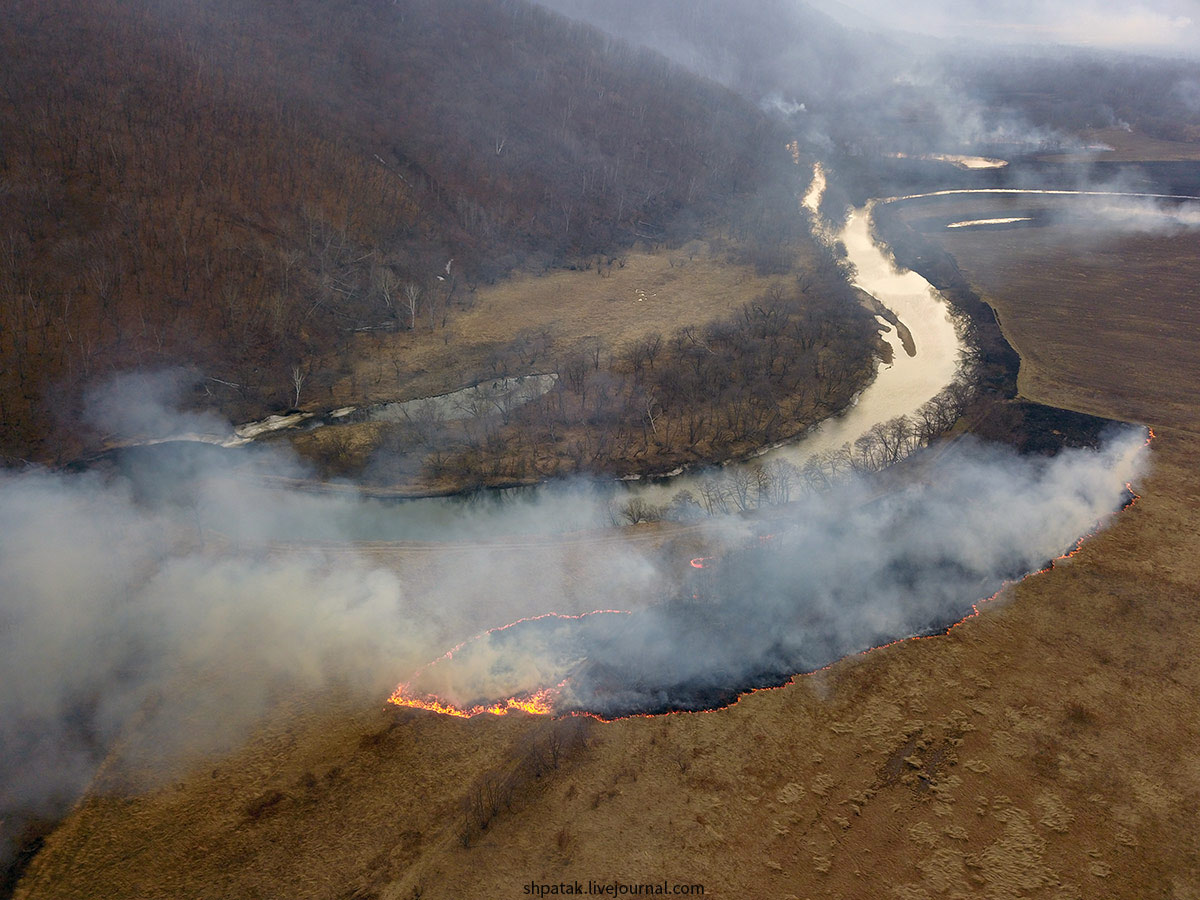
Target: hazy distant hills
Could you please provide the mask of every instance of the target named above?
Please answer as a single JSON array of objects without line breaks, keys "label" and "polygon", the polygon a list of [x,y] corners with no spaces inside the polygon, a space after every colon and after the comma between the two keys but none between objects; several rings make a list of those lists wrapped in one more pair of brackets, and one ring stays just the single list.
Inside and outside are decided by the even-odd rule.
[{"label": "hazy distant hills", "polygon": [[751,4],[730,0],[698,0],[683,5],[675,0],[537,0],[544,5],[589,22],[634,43],[653,47],[689,68],[728,85],[767,108],[790,117],[790,125],[819,149],[853,153],[953,151],[992,143],[1035,149],[1075,144],[1076,131],[1128,125],[1152,137],[1173,140],[1200,140],[1200,63],[1047,45],[1026,47],[992,40],[994,36],[982,28],[973,42],[947,41],[909,32],[892,32],[830,0],[758,0]]},{"label": "hazy distant hills", "polygon": [[54,457],[67,447],[55,423],[71,420],[81,385],[117,368],[196,362],[210,375],[238,385],[235,401],[251,408],[283,401],[290,365],[337,345],[347,332],[393,321],[402,284],[431,284],[452,257],[454,278],[491,279],[514,267],[544,267],[632,243],[640,235],[682,237],[760,189],[789,161],[768,117],[741,97],[664,60],[520,0],[334,0],[205,0],[184,4],[134,0],[13,0],[0,17],[0,280],[0,417],[5,422],[0,455]]},{"label": "hazy distant hills", "polygon": [[727,0],[694,0],[683,5],[675,0],[537,0],[540,5],[592,24],[634,43],[649,46],[691,69],[737,89],[762,96],[785,87],[815,97],[847,94],[860,84],[873,84],[876,91],[889,69],[881,58],[897,53],[894,42],[877,34],[868,35],[845,27],[815,7],[795,0],[756,0],[750,4]]}]

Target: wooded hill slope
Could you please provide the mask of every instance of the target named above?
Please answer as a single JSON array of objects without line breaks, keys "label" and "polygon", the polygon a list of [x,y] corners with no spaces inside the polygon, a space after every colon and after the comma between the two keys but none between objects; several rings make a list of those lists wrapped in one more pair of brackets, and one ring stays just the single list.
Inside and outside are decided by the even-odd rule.
[{"label": "wooded hill slope", "polygon": [[444,316],[459,290],[517,267],[542,269],[640,240],[663,241],[694,234],[715,215],[774,234],[779,209],[795,216],[792,194],[769,188],[791,164],[768,118],[748,102],[659,58],[520,0],[297,0],[199,0],[181,5],[139,0],[13,0],[0,22],[0,359],[0,456],[52,460],[69,456],[83,387],[120,368],[193,364],[212,396],[204,399],[236,417],[286,407],[292,366],[330,353],[359,328],[404,326],[404,287],[418,286],[429,317]]}]

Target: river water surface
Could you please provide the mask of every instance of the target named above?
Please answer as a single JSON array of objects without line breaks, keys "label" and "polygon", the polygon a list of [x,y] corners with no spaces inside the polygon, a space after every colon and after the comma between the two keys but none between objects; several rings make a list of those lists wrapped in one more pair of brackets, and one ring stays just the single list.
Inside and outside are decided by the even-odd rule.
[{"label": "river water surface", "polygon": [[[916,352],[908,355],[895,328],[880,320],[889,330],[882,335],[892,349],[892,362],[880,364],[874,379],[860,394],[851,408],[818,424],[803,437],[762,454],[752,462],[762,464],[778,458],[799,465],[819,454],[835,451],[868,432],[875,424],[913,413],[954,380],[963,347],[945,299],[919,274],[896,266],[890,252],[873,238],[870,226],[872,202],[863,207],[853,210],[839,233],[830,238],[843,244],[856,273],[853,283],[893,312],[910,332]],[[635,493],[656,504],[665,504],[677,492],[686,488],[696,494],[703,476],[686,474],[661,482],[638,487]],[[803,203],[819,234],[822,228],[816,221],[825,179],[819,167]]]},{"label": "river water surface", "polygon": [[[880,364],[875,377],[848,410],[815,426],[797,440],[769,450],[748,462],[730,462],[725,466],[758,465],[779,458],[798,465],[819,454],[837,450],[869,431],[875,424],[912,413],[954,380],[963,347],[945,300],[919,274],[897,268],[888,249],[877,242],[870,231],[871,208],[877,204],[955,195],[1047,195],[1068,198],[1120,198],[1157,201],[1196,200],[1190,196],[1093,191],[1018,189],[953,189],[876,200],[852,211],[837,233],[824,229],[818,218],[825,177],[818,166],[802,204],[818,236],[844,244],[847,259],[855,269],[854,283],[892,312],[910,332],[915,353],[908,355],[895,329],[888,325],[883,338],[892,346],[892,362]],[[616,509],[635,497],[660,506],[685,489],[698,496],[706,476],[701,472],[685,472],[669,478],[637,478],[620,483],[561,480],[519,489],[481,491],[474,495],[400,500],[364,499],[351,489],[341,496],[286,491],[289,516],[275,527],[281,540],[471,540],[523,534],[553,534],[622,524]],[[212,518],[210,525],[236,538],[237,524]],[[1179,212],[1152,208],[1143,211],[1150,217],[1179,216]],[[964,220],[963,226],[977,226],[989,220]],[[238,491],[266,489],[249,488],[243,482]]]}]

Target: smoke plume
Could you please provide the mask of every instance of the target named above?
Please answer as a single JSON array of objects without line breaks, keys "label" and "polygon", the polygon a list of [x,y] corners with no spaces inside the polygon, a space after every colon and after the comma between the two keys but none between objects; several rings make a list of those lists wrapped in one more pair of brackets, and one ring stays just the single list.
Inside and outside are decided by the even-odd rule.
[{"label": "smoke plume", "polygon": [[[454,656],[459,667],[431,666],[413,687],[461,704],[564,684],[556,706],[607,714],[719,705],[748,687],[782,680],[873,644],[946,625],[969,611],[971,603],[1065,550],[1121,504],[1125,487],[1144,464],[1141,432],[1116,435],[1101,451],[1067,451],[1048,461],[965,443],[938,463],[931,482],[878,497],[866,481],[810,497],[766,542],[753,539],[746,522],[729,520],[725,543],[745,545],[698,571],[670,554],[656,555],[630,544],[562,540],[561,531],[610,521],[610,493],[587,486],[536,491],[511,502],[465,507],[444,501],[386,506],[375,501],[255,488],[240,473],[304,474],[296,462],[280,449],[160,444],[129,473],[28,471],[0,474],[0,811],[9,834],[31,815],[59,815],[90,785],[101,765],[154,780],[237,746],[284,697],[333,692],[361,703],[382,702],[397,682],[476,630],[549,611],[632,610],[574,618],[550,617],[492,633]],[[164,435],[212,425],[163,406],[178,380],[171,374],[125,382],[105,391],[100,421]],[[441,569],[416,576],[329,540],[433,536],[460,542]],[[578,544],[587,562],[606,554],[596,578],[580,578],[567,558]],[[320,522],[319,545],[301,542],[304,521]],[[549,528],[561,533],[555,540],[512,537]],[[183,460],[175,465],[148,465],[155,458]]]},{"label": "smoke plume", "polygon": [[583,711],[606,717],[721,706],[751,688],[781,684],[797,673],[812,671],[849,654],[908,636],[940,631],[971,613],[974,604],[1074,548],[1078,538],[1094,530],[1129,498],[1126,482],[1136,479],[1145,463],[1145,430],[1129,428],[1096,450],[1067,450],[1053,458],[1019,456],[1010,450],[966,441],[939,463],[931,481],[880,495],[868,482],[859,480],[809,498],[770,534],[749,541],[743,548],[711,560],[701,560],[689,593],[630,614],[600,613],[576,619],[545,617],[488,633],[427,668],[402,689],[400,699],[434,695],[464,710],[552,688],[555,712]]},{"label": "smoke plume", "polygon": [[[195,442],[168,442],[125,449],[89,472],[0,471],[0,756],[0,839],[7,843],[30,818],[60,816],[95,781],[101,767],[120,783],[151,784],[238,745],[285,697],[333,696],[359,703],[381,703],[399,679],[476,621],[499,624],[530,611],[530,604],[580,602],[557,557],[538,556],[535,575],[518,552],[484,543],[456,547],[445,570],[403,585],[397,567],[369,561],[348,546],[354,539],[478,540],[607,521],[607,508],[587,486],[549,491],[544,501],[465,505],[436,500],[398,506],[358,498],[263,487],[261,476],[304,477],[303,466],[278,444],[227,450]],[[173,408],[188,386],[189,374],[169,371],[120,377],[93,393],[88,419],[108,444],[120,446],[188,433],[229,434],[230,424]],[[632,552],[609,582],[616,591],[646,592],[655,571]]]}]

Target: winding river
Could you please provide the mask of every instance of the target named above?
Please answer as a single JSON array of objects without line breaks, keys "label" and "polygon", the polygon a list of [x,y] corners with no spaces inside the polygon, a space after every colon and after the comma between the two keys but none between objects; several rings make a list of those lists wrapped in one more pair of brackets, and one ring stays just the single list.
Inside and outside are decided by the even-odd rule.
[{"label": "winding river", "polygon": [[[414,540],[469,539],[495,536],[501,515],[505,534],[560,533],[620,524],[613,507],[638,497],[657,506],[668,503],[680,490],[698,494],[705,474],[689,472],[662,479],[637,479],[621,483],[551,482],[527,488],[487,491],[475,495],[394,500],[365,499],[351,493],[345,497],[289,491],[284,502],[291,512],[279,526],[282,540]],[[914,412],[953,380],[963,347],[944,299],[925,279],[911,271],[898,269],[885,248],[876,242],[870,232],[871,203],[853,211],[837,233],[824,232],[825,240],[841,241],[856,272],[854,283],[894,313],[909,331],[913,353],[907,352],[896,329],[879,319],[892,350],[892,362],[879,365],[876,375],[848,410],[815,426],[802,438],[767,451],[748,463],[732,462],[728,466],[763,464],[777,458],[799,465],[815,455],[834,450],[866,433],[877,423]],[[803,203],[819,234],[823,232],[817,216],[825,176],[818,166]],[[521,516],[520,507],[536,494],[537,515]],[[237,537],[235,524],[214,521],[213,525],[232,537]]]},{"label": "winding river", "polygon": [[[628,480],[623,483],[564,480],[524,488],[484,491],[474,495],[397,500],[364,498],[351,490],[340,496],[288,491],[283,503],[291,512],[277,527],[279,540],[463,540],[494,537],[498,531],[508,534],[553,534],[621,524],[615,509],[634,498],[662,506],[683,489],[700,495],[704,472],[685,472],[669,478]],[[856,273],[853,282],[894,314],[910,333],[912,353],[907,352],[896,329],[888,325],[883,338],[892,346],[892,362],[879,365],[876,376],[848,410],[819,424],[796,441],[769,450],[748,463],[731,462],[727,466],[764,464],[778,458],[799,465],[816,455],[834,451],[869,431],[875,424],[913,413],[954,379],[963,347],[945,299],[920,275],[897,267],[886,248],[877,243],[870,232],[871,208],[876,204],[954,195],[1027,194],[1148,200],[1197,200],[1186,196],[1093,191],[991,189],[984,188],[927,192],[872,201],[852,211],[837,233],[824,233],[825,239],[842,243]],[[825,179],[819,165],[803,203],[819,235],[822,230],[817,214]],[[213,519],[212,526],[236,538],[237,527]],[[987,218],[958,223],[968,227],[994,223]],[[527,502],[537,496],[536,509]]]},{"label": "winding river", "polygon": [[[800,439],[773,449],[752,461],[763,465],[777,458],[799,466],[818,454],[834,451],[866,434],[875,424],[913,413],[954,380],[963,347],[945,300],[920,274],[897,267],[887,250],[872,237],[870,223],[873,202],[852,211],[839,233],[825,238],[842,243],[855,270],[854,284],[888,308],[909,331],[915,352],[909,355],[896,329],[879,319],[887,330],[882,337],[892,348],[892,362],[879,365],[875,378],[858,396],[855,403],[841,414],[822,421]],[[635,488],[634,493],[655,504],[665,504],[676,492],[686,489],[696,493],[702,476],[689,474]],[[818,216],[825,176],[818,164],[803,205],[821,234]]]}]

